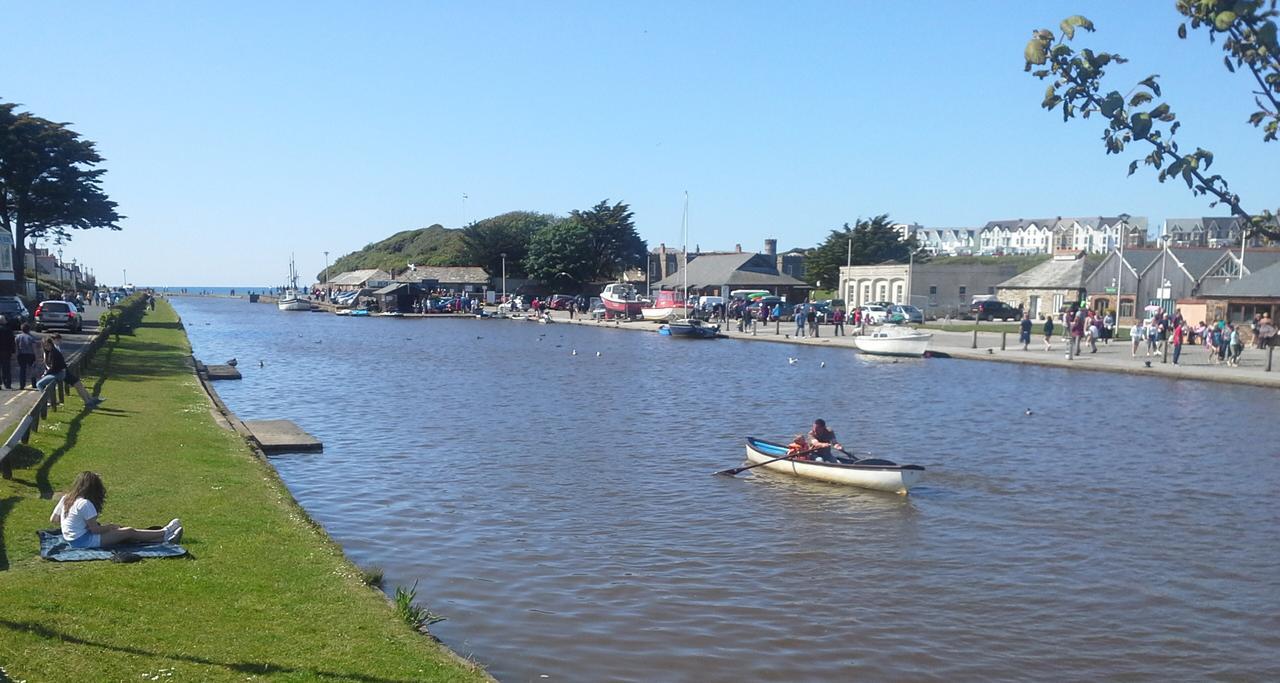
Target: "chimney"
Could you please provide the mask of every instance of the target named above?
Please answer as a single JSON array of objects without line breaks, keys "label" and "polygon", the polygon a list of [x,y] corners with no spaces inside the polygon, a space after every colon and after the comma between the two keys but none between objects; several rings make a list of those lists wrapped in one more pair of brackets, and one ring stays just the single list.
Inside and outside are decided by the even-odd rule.
[{"label": "chimney", "polygon": [[764,243],[764,254],[768,256],[773,257],[777,255],[777,239],[766,239]]},{"label": "chimney", "polygon": [[735,244],[735,249],[737,253],[742,253],[742,247],[740,243],[739,244]]},{"label": "chimney", "polygon": [[668,276],[667,267],[667,249],[664,243],[660,243],[659,252],[659,267],[660,279],[664,279]]}]

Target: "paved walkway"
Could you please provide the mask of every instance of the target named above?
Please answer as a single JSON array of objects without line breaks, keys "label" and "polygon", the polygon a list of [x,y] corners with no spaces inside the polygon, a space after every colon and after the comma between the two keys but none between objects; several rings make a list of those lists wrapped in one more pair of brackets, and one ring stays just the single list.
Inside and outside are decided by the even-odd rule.
[{"label": "paved walkway", "polygon": [[[1280,351],[1274,351],[1273,371],[1266,372],[1267,352],[1248,348],[1242,354],[1241,367],[1209,364],[1207,353],[1202,346],[1184,346],[1179,365],[1164,362],[1162,355],[1147,356],[1145,345],[1136,357],[1132,356],[1130,342],[1099,343],[1096,355],[1085,348],[1084,353],[1070,360],[1065,357],[1066,346],[1061,337],[1054,337],[1051,351],[1044,350],[1043,335],[1035,334],[1029,350],[1023,351],[1014,332],[1007,335],[1007,349],[1001,351],[1001,333],[979,333],[975,350],[973,333],[930,330],[934,335],[929,349],[960,359],[1022,363],[1099,371],[1121,372],[1179,379],[1245,384],[1280,388]],[[798,338],[791,336],[795,329],[794,323],[771,323],[759,326],[755,335],[737,332],[735,320],[721,330],[727,337],[745,340],[853,348],[852,336],[831,336],[832,325],[822,325],[819,338]],[[575,319],[574,324],[600,325],[654,332],[659,324],[650,322],[603,322]],[[556,322],[570,322],[567,313],[558,311],[552,313]]]},{"label": "paved walkway", "polygon": [[[30,389],[22,389],[18,387],[18,374],[15,364],[12,377],[14,390],[6,390],[0,387],[0,443],[9,436],[18,422],[36,402],[39,393]],[[90,342],[97,329],[98,316],[107,309],[100,306],[89,306],[85,312],[85,324],[80,335],[58,330],[63,334],[63,350],[65,355],[70,357]],[[28,387],[30,386],[30,376],[28,376]],[[35,333],[40,336],[44,333]]]}]

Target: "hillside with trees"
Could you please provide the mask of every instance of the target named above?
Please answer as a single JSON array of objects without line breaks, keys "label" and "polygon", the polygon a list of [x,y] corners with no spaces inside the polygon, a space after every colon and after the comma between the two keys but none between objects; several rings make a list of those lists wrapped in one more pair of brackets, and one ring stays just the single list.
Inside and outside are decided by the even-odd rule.
[{"label": "hillside with trees", "polygon": [[[437,224],[430,227],[399,232],[381,241],[367,245],[363,249],[341,256],[330,265],[330,275],[353,270],[377,268],[397,273],[406,269],[410,263],[428,266],[451,266],[472,265],[465,257],[464,231],[460,229],[450,229]],[[317,274],[317,281],[323,281],[323,272]]]}]

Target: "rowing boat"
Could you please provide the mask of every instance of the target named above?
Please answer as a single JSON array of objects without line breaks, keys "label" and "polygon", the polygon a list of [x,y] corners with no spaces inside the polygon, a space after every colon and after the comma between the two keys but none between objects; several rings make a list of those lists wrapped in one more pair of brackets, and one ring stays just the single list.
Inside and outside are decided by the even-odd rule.
[{"label": "rowing boat", "polygon": [[[850,463],[831,463],[802,460],[778,460],[762,466],[763,468],[807,478],[877,490],[894,492],[904,494],[922,479],[925,468],[918,465],[900,465],[880,458],[864,458]],[[762,463],[787,455],[787,446],[748,437],[746,441],[746,455],[749,462]]]}]

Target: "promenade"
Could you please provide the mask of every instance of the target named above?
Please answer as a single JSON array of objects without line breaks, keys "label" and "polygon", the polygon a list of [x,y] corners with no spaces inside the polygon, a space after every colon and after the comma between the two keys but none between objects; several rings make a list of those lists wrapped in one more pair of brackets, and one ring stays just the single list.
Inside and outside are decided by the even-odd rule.
[{"label": "promenade", "polygon": [[[1144,344],[1136,357],[1132,356],[1130,342],[1099,343],[1097,353],[1091,353],[1086,344],[1082,354],[1072,359],[1066,357],[1067,344],[1056,334],[1050,351],[1046,351],[1038,326],[1029,349],[1024,352],[1014,332],[1007,335],[1003,350],[1001,332],[979,332],[975,349],[973,333],[930,330],[934,335],[929,350],[958,359],[1030,364],[1081,370],[1116,372],[1176,379],[1231,383],[1280,388],[1280,352],[1275,352],[1272,372],[1266,372],[1267,352],[1246,348],[1239,367],[1211,364],[1205,349],[1199,345],[1184,345],[1179,365],[1172,364],[1172,351],[1168,363],[1163,363],[1163,355],[1147,356]],[[819,337],[795,337],[795,322],[759,324],[755,333],[737,331],[736,321],[731,321],[720,329],[725,337],[741,340],[854,349],[853,336],[833,336],[831,325],[821,325]],[[658,323],[637,321],[630,322],[597,321],[575,317],[573,324],[607,326],[657,333]],[[553,311],[553,317],[557,323],[570,323],[567,312]]]}]

